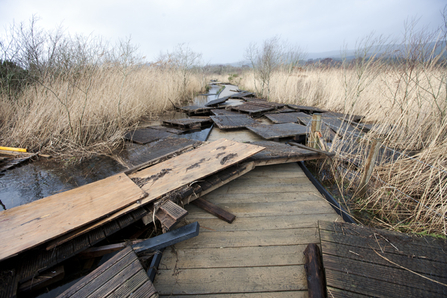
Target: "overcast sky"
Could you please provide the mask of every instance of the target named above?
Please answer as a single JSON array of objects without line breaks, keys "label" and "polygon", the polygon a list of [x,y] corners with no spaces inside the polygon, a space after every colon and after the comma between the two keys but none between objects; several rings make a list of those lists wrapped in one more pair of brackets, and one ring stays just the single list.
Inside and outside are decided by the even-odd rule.
[{"label": "overcast sky", "polygon": [[126,0],[0,0],[0,26],[2,35],[7,27],[13,23],[27,22],[33,14],[40,18],[39,26],[48,29],[53,29],[62,24],[66,31],[74,33],[99,35],[112,42],[130,36],[134,44],[138,45],[141,53],[150,61],[154,61],[161,52],[172,51],[178,43],[187,43],[192,50],[203,53],[203,63],[229,63],[243,60],[245,50],[251,42],[260,43],[264,40],[278,35],[284,40],[299,46],[308,53],[322,52],[342,49],[345,44],[350,48],[354,48],[357,41],[373,32],[378,35],[399,37],[403,34],[405,20],[416,17],[420,26],[434,29],[442,25],[441,11],[447,3],[446,0],[307,0],[187,0]]}]

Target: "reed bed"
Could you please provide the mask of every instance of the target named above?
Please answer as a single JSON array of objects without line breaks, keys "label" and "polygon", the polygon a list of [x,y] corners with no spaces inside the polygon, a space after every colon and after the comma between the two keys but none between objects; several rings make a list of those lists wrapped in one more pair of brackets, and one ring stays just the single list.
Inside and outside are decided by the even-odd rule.
[{"label": "reed bed", "polygon": [[[325,178],[336,184],[340,195],[339,199],[355,217],[362,221],[368,221],[391,229],[447,235],[446,221],[447,211],[447,204],[445,192],[447,187],[447,97],[446,90],[447,74],[445,65],[437,59],[416,62],[402,59],[401,63],[392,63],[379,59],[362,60],[358,63],[346,62],[337,67],[310,67],[291,72],[283,70],[273,72],[269,82],[270,88],[269,99],[273,101],[318,107],[326,110],[366,116],[362,121],[374,125],[372,130],[365,132],[359,131],[353,134],[335,127],[331,127],[339,132],[327,149],[337,154],[331,163],[324,162],[325,169],[319,169]],[[359,197],[358,184],[363,171],[363,165],[369,153],[369,145],[373,139],[380,139],[382,144],[381,153],[369,182],[369,189],[365,197]],[[241,88],[254,91],[260,83],[253,72],[246,72],[241,81]]]},{"label": "reed bed", "polygon": [[201,74],[188,74],[188,85],[183,86],[184,72],[174,67],[155,65],[126,66],[117,64],[103,64],[92,68],[87,67],[75,73],[64,73],[58,76],[51,76],[30,85],[13,101],[5,95],[0,96],[0,143],[4,145],[27,148],[31,151],[41,151],[56,154],[81,154],[110,153],[118,144],[122,143],[125,132],[136,125],[143,118],[154,118],[165,110],[172,109],[172,103],[178,104],[192,98],[194,94],[204,88],[204,80]]}]

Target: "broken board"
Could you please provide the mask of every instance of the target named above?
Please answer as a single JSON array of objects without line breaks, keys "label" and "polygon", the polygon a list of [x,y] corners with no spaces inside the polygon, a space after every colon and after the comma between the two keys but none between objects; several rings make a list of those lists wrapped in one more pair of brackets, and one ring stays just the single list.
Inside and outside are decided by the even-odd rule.
[{"label": "broken board", "polygon": [[164,120],[163,123],[165,125],[176,127],[183,129],[192,129],[198,127],[196,128],[201,128],[212,123],[211,119],[209,117],[205,117],[203,118],[190,118],[178,119]]},{"label": "broken board", "polygon": [[211,118],[217,126],[221,129],[227,129],[242,128],[251,125],[256,125],[257,123],[254,119],[244,114],[238,114],[236,115],[227,115],[211,116]]},{"label": "broken board", "polygon": [[264,149],[263,147],[231,141],[225,139],[221,139],[216,141],[151,167],[129,175],[129,177],[143,189],[148,191],[148,197],[141,201],[143,204],[154,200],[168,192],[224,169],[253,155]]},{"label": "broken board", "polygon": [[146,273],[137,256],[131,248],[127,247],[118,253],[88,275],[83,278],[59,296],[57,298],[68,297],[128,297],[129,295],[133,297],[151,297],[156,294],[156,290]]},{"label": "broken board", "polygon": [[167,137],[172,136],[172,134],[167,132],[156,129],[154,129],[147,127],[148,128],[144,128],[128,132],[124,137],[125,139],[136,143],[142,145]]},{"label": "broken board", "polygon": [[251,144],[261,146],[266,148],[264,150],[254,155],[247,160],[251,161],[255,161],[255,166],[262,166],[276,164],[281,164],[302,161],[307,160],[322,159],[326,158],[326,154],[313,150],[309,150],[297,147],[293,147],[282,143],[270,141],[251,142]]},{"label": "broken board", "polygon": [[275,139],[288,137],[292,137],[300,135],[307,135],[307,127],[299,124],[293,123],[286,123],[284,124],[263,125],[251,126],[247,126],[248,129],[262,137],[266,139]]},{"label": "broken board", "polygon": [[5,259],[57,237],[123,208],[145,197],[146,193],[138,187],[124,174],[119,174],[71,190],[38,200],[31,203],[0,212],[0,221],[1,225],[0,234],[1,241],[0,246],[0,260]]},{"label": "broken board", "polygon": [[[300,116],[307,115],[302,112],[292,112],[290,113],[268,114],[263,115],[266,117],[274,123],[276,124],[289,123],[294,123],[298,122],[298,117]],[[308,116],[311,117],[308,115],[306,116]]]},{"label": "broken board", "polygon": [[213,108],[214,107],[210,107],[191,105],[193,106],[187,106],[181,107],[178,109],[190,116],[196,115],[194,116],[203,116],[208,115],[212,112],[210,112]]},{"label": "broken board", "polygon": [[220,98],[207,102],[205,105],[207,107],[218,106],[218,105],[223,103],[227,101],[230,97],[228,96]]}]

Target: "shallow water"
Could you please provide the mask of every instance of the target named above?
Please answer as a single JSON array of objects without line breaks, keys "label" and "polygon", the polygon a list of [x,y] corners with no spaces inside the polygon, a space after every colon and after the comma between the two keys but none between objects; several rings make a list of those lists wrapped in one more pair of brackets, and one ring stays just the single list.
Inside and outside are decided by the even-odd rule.
[{"label": "shallow water", "polygon": [[[59,160],[42,158],[25,163],[7,171],[0,175],[0,201],[9,209],[18,206],[61,192],[99,180],[120,172],[127,168],[111,157],[103,156],[92,157],[81,161],[74,159]],[[143,162],[138,157],[144,152],[145,146],[126,142],[121,151],[117,154],[130,166]],[[197,96],[194,100],[192,104],[197,105],[202,105],[209,101],[216,99],[215,93],[219,90],[219,86],[211,86],[209,93],[214,95]],[[211,128],[207,128],[202,130],[175,136],[174,137],[193,139],[204,141]],[[170,112],[161,116],[159,120],[144,124],[158,124],[163,120],[188,117],[183,113],[177,112]]]}]

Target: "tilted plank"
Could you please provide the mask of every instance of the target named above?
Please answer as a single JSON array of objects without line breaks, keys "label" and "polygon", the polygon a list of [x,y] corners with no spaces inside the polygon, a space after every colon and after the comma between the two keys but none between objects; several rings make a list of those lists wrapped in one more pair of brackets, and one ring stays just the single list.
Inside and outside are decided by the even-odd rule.
[{"label": "tilted plank", "polygon": [[192,200],[192,204],[196,206],[225,221],[229,223],[231,223],[235,220],[236,216],[214,204],[207,201],[202,198],[199,198],[193,201]]},{"label": "tilted plank", "polygon": [[171,217],[176,221],[178,221],[185,217],[188,213],[187,211],[173,202],[169,200],[166,201],[166,202],[161,205],[160,206],[159,208],[163,210]]},{"label": "tilted plank", "polygon": [[102,180],[95,182],[24,205],[0,212],[0,222],[2,227],[0,234],[1,241],[0,246],[0,260],[7,258],[64,234],[125,207],[143,198],[146,194],[138,187],[124,174],[118,174]]},{"label": "tilted plank", "polygon": [[199,233],[199,224],[200,223],[196,222],[169,232],[146,240],[140,243],[132,245],[132,247],[136,253],[140,253],[149,250],[159,250],[166,247],[177,243],[191,238],[197,236]]},{"label": "tilted plank", "polygon": [[226,168],[249,157],[263,149],[263,147],[247,144],[239,143],[223,139],[211,143],[203,146],[197,149],[181,155],[154,166],[132,174],[129,177],[142,187],[143,190],[147,190],[149,195],[146,199],[142,200],[143,204],[154,200],[165,193]]}]

